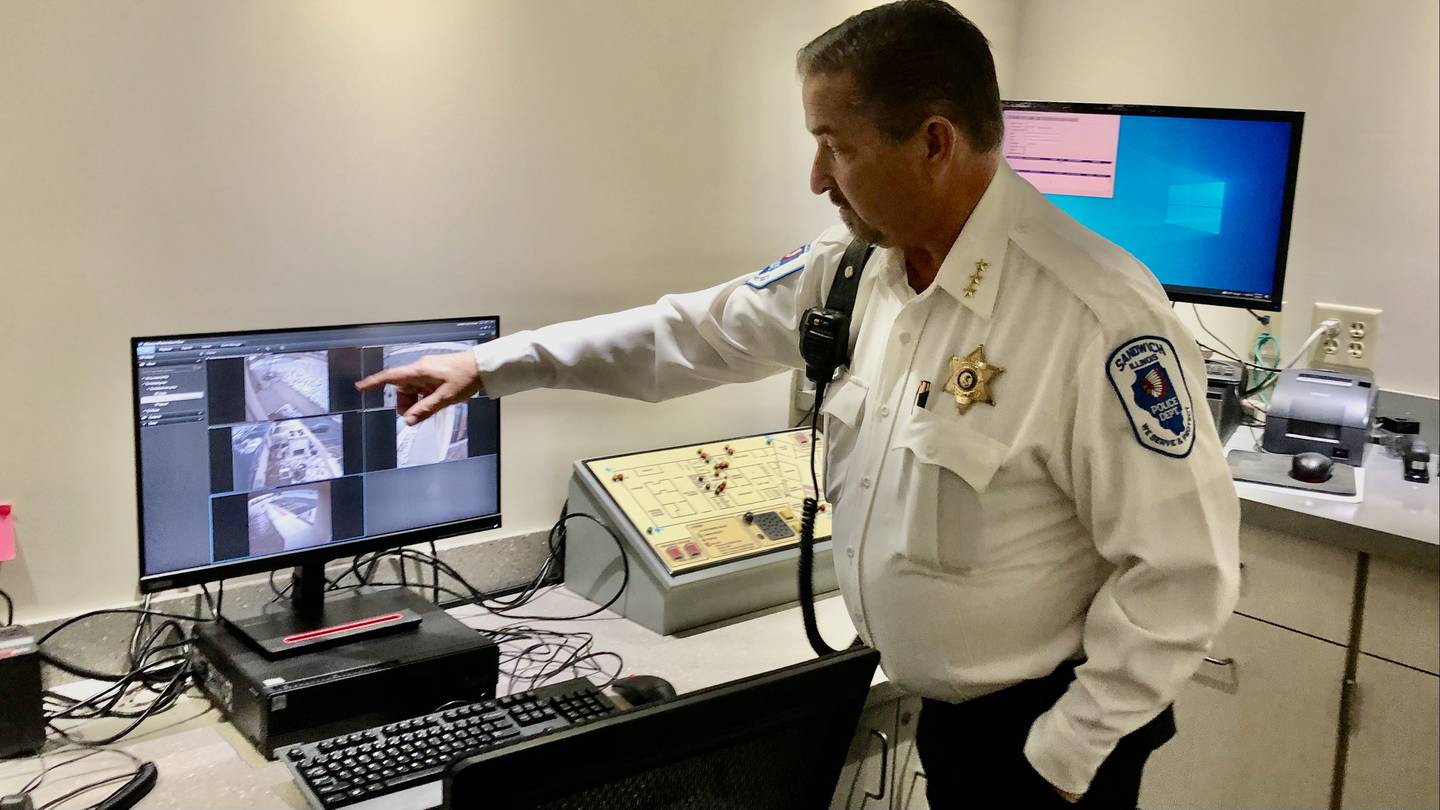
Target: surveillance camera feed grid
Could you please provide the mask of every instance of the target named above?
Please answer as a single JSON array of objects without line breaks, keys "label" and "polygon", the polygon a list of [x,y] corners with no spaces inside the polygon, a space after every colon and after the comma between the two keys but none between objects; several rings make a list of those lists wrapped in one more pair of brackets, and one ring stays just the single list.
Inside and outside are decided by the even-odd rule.
[{"label": "surveillance camera feed grid", "polygon": [[250,495],[248,504],[250,555],[270,554],[301,549],[329,542],[332,538],[330,486],[327,482]]},{"label": "surveillance camera feed grid", "polygon": [[402,417],[396,417],[396,467],[403,468],[454,460],[466,459],[468,453],[468,405],[463,402],[441,410],[425,421],[413,426],[406,425]]},{"label": "surveillance camera feed grid", "polygon": [[245,381],[246,421],[253,422],[321,415],[329,411],[329,372],[326,351],[249,355],[245,359]]},{"label": "surveillance camera feed grid", "polygon": [[342,418],[339,414],[236,426],[231,431],[234,480],[237,489],[258,490],[341,477],[343,473]]}]

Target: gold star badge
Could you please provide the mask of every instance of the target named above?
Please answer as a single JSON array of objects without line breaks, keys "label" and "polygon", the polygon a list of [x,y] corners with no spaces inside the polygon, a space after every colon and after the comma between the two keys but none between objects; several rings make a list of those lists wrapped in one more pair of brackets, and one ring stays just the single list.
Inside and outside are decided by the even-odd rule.
[{"label": "gold star badge", "polygon": [[1004,368],[988,364],[984,356],[984,345],[981,344],[963,359],[957,356],[951,358],[949,375],[944,390],[954,396],[959,411],[964,414],[974,402],[980,402],[995,405],[989,386],[992,380],[1004,372]]},{"label": "gold star badge", "polygon": [[989,267],[989,263],[982,259],[976,262],[975,269],[970,278],[967,287],[964,292],[964,297],[969,298],[973,297],[977,291],[980,283],[982,282],[985,270]]}]

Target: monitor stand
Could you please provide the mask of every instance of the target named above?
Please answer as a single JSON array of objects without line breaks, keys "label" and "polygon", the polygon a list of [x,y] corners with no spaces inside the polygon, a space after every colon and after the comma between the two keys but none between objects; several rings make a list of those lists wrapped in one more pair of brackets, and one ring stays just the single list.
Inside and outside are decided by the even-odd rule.
[{"label": "monitor stand", "polygon": [[323,562],[314,562],[295,567],[290,600],[263,605],[259,611],[223,616],[224,623],[233,632],[261,650],[269,658],[280,658],[372,636],[418,628],[424,616],[416,607],[418,597],[406,589],[397,588],[365,594],[354,591],[334,592],[327,598]]}]

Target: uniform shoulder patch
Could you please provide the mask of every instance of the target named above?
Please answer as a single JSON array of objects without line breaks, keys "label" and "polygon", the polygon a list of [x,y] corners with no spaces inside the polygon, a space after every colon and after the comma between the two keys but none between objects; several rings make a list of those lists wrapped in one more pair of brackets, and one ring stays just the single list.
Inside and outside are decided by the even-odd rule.
[{"label": "uniform shoulder patch", "polygon": [[1163,455],[1179,458],[1187,457],[1193,445],[1195,429],[1192,398],[1179,359],[1171,342],[1163,337],[1150,335],[1137,337],[1123,343],[1110,354],[1106,364],[1107,376],[1126,413],[1136,438],[1142,446]]},{"label": "uniform shoulder patch", "polygon": [[782,257],[758,272],[747,281],[747,285],[756,290],[763,289],[771,284],[804,268],[806,255],[811,246],[807,243]]}]

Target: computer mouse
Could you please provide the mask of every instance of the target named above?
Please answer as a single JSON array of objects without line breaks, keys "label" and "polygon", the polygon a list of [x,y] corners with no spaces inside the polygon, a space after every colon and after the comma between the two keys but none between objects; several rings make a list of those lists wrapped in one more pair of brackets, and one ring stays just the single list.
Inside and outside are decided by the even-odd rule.
[{"label": "computer mouse", "polygon": [[676,692],[673,686],[663,678],[651,675],[634,675],[619,679],[611,684],[613,691],[632,706],[638,706],[665,701],[676,697]]},{"label": "computer mouse", "polygon": [[1321,483],[1327,481],[1331,477],[1332,463],[1331,459],[1321,453],[1313,452],[1298,453],[1293,457],[1290,474],[1293,479],[1309,483]]}]

